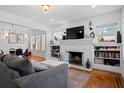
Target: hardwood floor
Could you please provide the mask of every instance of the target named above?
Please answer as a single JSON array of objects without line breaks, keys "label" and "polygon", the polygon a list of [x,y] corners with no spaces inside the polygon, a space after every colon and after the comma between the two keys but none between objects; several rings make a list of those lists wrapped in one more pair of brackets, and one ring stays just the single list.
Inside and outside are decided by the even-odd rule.
[{"label": "hardwood floor", "polygon": [[[70,68],[70,69],[79,73],[87,73],[91,75],[90,79],[86,82],[84,86],[81,87],[86,88],[123,88],[124,86],[124,80],[122,78],[121,74],[117,73],[111,72],[100,70],[95,69],[91,71],[86,71],[78,69],[72,68]],[[45,60],[45,58],[43,57],[36,56],[32,56],[28,59],[32,60],[36,60],[34,61],[41,62]]]},{"label": "hardwood floor", "polygon": [[123,83],[124,84],[122,77],[119,73],[110,72],[106,71],[100,70],[95,69],[91,71],[86,71],[73,68],[70,69],[74,69],[80,73],[87,73],[91,75],[90,79],[86,82],[84,86],[81,87],[86,88],[123,88],[124,87]]},{"label": "hardwood floor", "polygon": [[46,60],[45,57],[40,56],[36,56],[33,55],[28,57],[30,60],[35,60],[37,62],[41,62]]}]

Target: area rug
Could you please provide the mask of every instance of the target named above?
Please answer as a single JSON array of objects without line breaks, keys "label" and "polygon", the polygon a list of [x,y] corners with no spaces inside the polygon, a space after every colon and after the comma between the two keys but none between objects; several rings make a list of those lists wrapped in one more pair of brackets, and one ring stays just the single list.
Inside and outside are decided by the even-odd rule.
[{"label": "area rug", "polygon": [[68,88],[82,88],[86,83],[90,77],[90,74],[84,73],[78,72],[80,71],[73,70],[69,70],[68,84]]}]

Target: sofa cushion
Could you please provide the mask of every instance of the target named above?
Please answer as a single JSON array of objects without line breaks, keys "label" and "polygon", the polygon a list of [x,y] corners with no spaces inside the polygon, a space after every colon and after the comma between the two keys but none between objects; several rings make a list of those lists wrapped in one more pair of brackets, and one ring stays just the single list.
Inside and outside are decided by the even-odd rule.
[{"label": "sofa cushion", "polygon": [[43,64],[33,61],[31,61],[33,67],[35,71],[36,72],[43,71],[48,69],[48,67]]},{"label": "sofa cushion", "polygon": [[0,68],[4,68],[7,69],[7,65],[3,63],[0,61]]},{"label": "sofa cushion", "polygon": [[7,87],[7,88],[11,87],[11,75],[9,74],[7,65],[2,62],[0,62],[0,88],[3,88]]},{"label": "sofa cushion", "polygon": [[0,53],[0,61],[3,62],[5,55]]},{"label": "sofa cushion", "polygon": [[10,74],[11,78],[12,79],[19,78],[20,77],[20,73],[19,75],[18,71],[8,68],[6,64],[2,63],[0,63],[0,67],[5,68],[3,69],[7,69],[5,70]]},{"label": "sofa cushion", "polygon": [[8,67],[8,71],[10,74],[12,79],[15,79],[20,77],[20,76],[19,72],[13,69],[9,68]]},{"label": "sofa cushion", "polygon": [[18,71],[20,74],[22,76],[34,73],[35,72],[30,61],[29,62],[28,58],[25,58],[23,59],[17,56],[12,54],[7,54],[9,55],[6,55],[4,59],[4,63],[7,64],[8,67]]}]

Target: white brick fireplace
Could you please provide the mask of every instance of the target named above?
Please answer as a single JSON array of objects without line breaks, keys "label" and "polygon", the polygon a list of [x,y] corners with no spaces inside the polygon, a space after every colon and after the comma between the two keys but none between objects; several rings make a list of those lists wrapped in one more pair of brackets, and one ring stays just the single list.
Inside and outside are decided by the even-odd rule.
[{"label": "white brick fireplace", "polygon": [[85,65],[88,58],[91,63],[91,66],[93,66],[94,60],[94,49],[93,40],[89,39],[74,39],[72,40],[62,40],[60,43],[60,52],[62,57],[62,61],[70,62],[69,61],[69,52],[82,52],[82,63],[85,68]]}]

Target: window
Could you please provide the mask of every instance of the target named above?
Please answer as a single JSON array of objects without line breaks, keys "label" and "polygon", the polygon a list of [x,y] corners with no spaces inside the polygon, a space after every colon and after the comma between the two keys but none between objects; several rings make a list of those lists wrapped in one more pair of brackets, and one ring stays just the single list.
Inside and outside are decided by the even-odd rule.
[{"label": "window", "polygon": [[101,42],[116,42],[116,35],[118,30],[117,27],[118,27],[116,22],[114,23],[112,23],[100,25],[96,26],[96,30],[98,34],[99,40]]},{"label": "window", "polygon": [[45,40],[46,41],[45,37],[46,38],[45,34],[42,34],[42,43],[41,41],[42,45],[42,50],[45,51],[46,49],[45,45],[46,46]]},{"label": "window", "polygon": [[33,35],[31,38],[31,50],[40,50],[45,51],[46,45],[46,35],[44,34],[40,35]]},{"label": "window", "polygon": [[109,35],[116,34],[117,30],[117,23],[108,23],[110,24],[105,24],[96,26],[97,31],[101,34],[99,35]]}]

